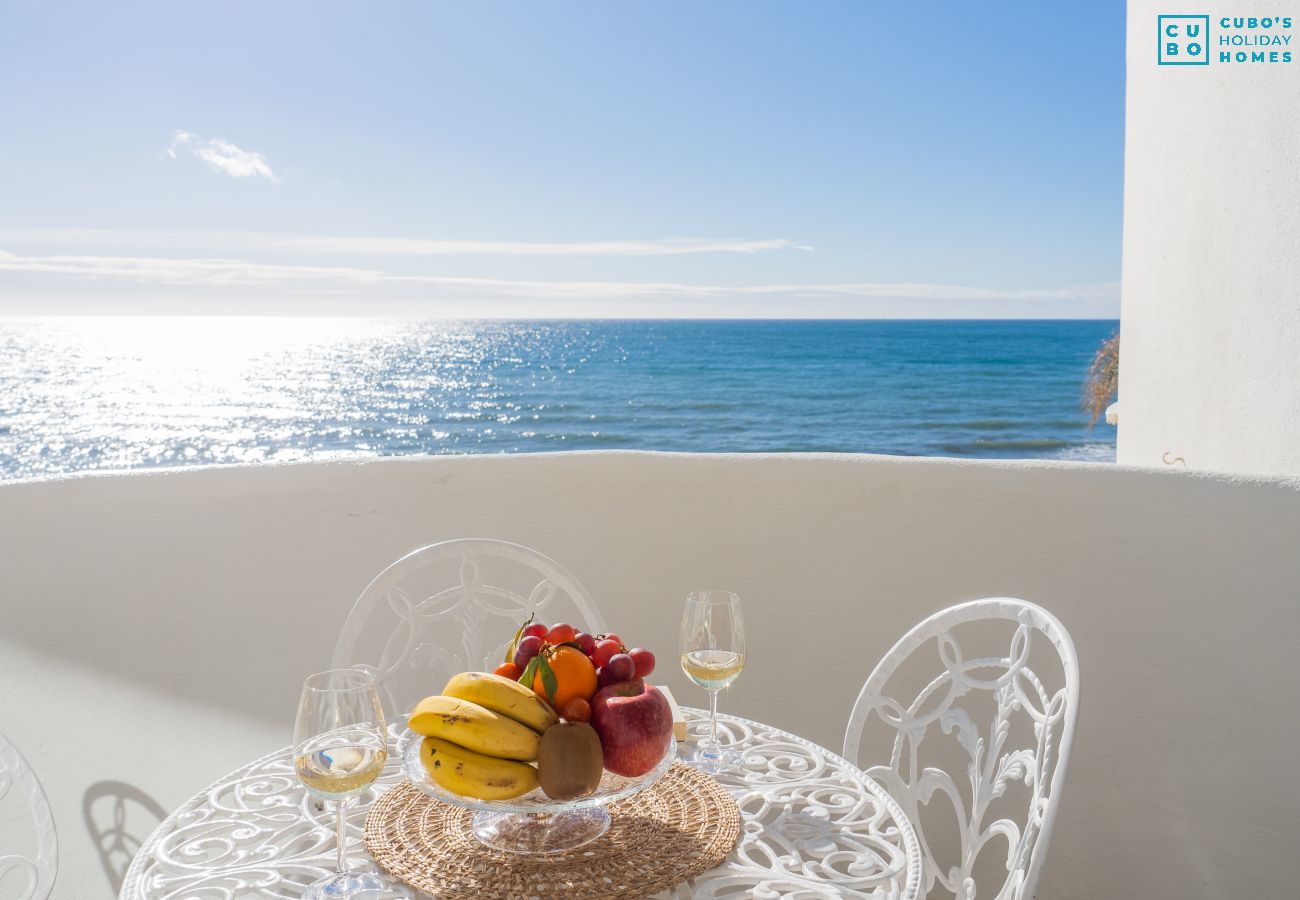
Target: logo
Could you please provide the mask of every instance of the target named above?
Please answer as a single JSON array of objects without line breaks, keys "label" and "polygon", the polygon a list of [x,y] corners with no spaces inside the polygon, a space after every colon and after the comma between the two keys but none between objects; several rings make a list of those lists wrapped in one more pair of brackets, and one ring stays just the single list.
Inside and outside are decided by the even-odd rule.
[{"label": "logo", "polygon": [[1158,20],[1158,50],[1157,61],[1159,65],[1208,65],[1210,61],[1208,49],[1209,35],[1209,15],[1159,15]]},{"label": "logo", "polygon": [[1218,18],[1215,25],[1217,37],[1212,40],[1210,32],[1210,18],[1206,15],[1158,15],[1157,20],[1157,64],[1164,66],[1207,66],[1215,55],[1219,63],[1288,64],[1293,62],[1292,37],[1293,17],[1247,17],[1225,16]]}]

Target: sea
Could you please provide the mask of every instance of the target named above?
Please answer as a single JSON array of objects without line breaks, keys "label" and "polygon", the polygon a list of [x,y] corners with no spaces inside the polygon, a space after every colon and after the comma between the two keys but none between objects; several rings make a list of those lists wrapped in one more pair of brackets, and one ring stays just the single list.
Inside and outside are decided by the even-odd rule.
[{"label": "sea", "polygon": [[411,319],[124,317],[0,318],[0,481],[36,479],[100,470],[430,454],[622,449],[706,452],[842,452],[929,456],[1114,461],[1115,429],[1102,421],[1091,427],[1081,405],[1086,368],[1099,343],[1118,329],[1117,321],[671,320],[456,321]]}]

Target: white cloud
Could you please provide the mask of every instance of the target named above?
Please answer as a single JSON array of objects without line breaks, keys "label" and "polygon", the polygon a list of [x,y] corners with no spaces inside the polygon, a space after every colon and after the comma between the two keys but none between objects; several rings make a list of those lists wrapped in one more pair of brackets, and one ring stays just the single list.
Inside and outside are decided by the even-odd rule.
[{"label": "white cloud", "polygon": [[0,253],[0,273],[46,274],[96,279],[119,279],[163,285],[251,286],[299,291],[314,290],[333,292],[380,286],[414,285],[440,289],[444,296],[461,296],[467,292],[483,296],[607,300],[664,298],[708,300],[778,296],[794,299],[881,299],[914,301],[999,302],[1026,303],[1066,301],[1112,301],[1118,298],[1118,285],[1110,283],[1052,288],[1010,289],[925,283],[854,282],[842,283],[781,283],[750,285],[718,285],[665,282],[526,280],[423,274],[403,274],[368,268],[260,263],[236,259],[105,256],[22,256]]},{"label": "white cloud", "polygon": [[168,157],[175,159],[177,156],[177,149],[193,142],[194,136],[191,134],[182,130],[176,130],[173,135],[173,139],[170,145],[165,151]]},{"label": "white cloud", "polygon": [[244,150],[223,138],[204,139],[183,130],[176,130],[173,135],[173,139],[166,152],[170,158],[177,158],[178,150],[187,150],[214,169],[235,178],[262,177],[274,182],[279,180],[262,153]]},{"label": "white cloud", "polygon": [[262,154],[244,150],[222,139],[214,138],[203,145],[195,148],[194,154],[214,168],[236,178],[256,176],[265,177],[273,181],[278,180]]},{"label": "white cloud", "polygon": [[813,247],[785,239],[727,239],[685,238],[556,242],[470,240],[285,234],[257,232],[173,232],[126,230],[118,231],[61,229],[0,229],[0,238],[28,242],[69,244],[92,243],[97,247],[165,249],[223,255],[246,252],[271,252],[310,255],[401,256],[668,256],[702,254],[749,254],[787,250],[813,251]]},{"label": "white cloud", "polygon": [[782,239],[747,240],[735,239],[684,239],[553,242],[448,240],[372,237],[345,237],[265,234],[243,236],[251,244],[279,251],[317,254],[400,255],[420,256],[431,255],[584,256],[660,256],[715,253],[750,254],[765,251],[791,249],[811,250],[813,248]]}]

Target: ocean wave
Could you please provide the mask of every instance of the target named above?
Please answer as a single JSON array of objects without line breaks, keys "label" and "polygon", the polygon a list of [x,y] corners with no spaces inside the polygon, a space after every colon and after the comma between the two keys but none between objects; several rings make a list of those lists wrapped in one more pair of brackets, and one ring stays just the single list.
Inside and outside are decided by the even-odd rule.
[{"label": "ocean wave", "polygon": [[1083,462],[1116,462],[1116,448],[1113,443],[1097,442],[1073,445],[1063,449],[1054,455],[1054,458],[1066,461]]},{"label": "ocean wave", "polygon": [[1036,439],[978,440],[966,443],[946,443],[940,446],[945,452],[963,455],[969,455],[992,451],[1033,451],[1037,452],[1059,450],[1072,446],[1069,441],[1052,438],[1034,438]]}]

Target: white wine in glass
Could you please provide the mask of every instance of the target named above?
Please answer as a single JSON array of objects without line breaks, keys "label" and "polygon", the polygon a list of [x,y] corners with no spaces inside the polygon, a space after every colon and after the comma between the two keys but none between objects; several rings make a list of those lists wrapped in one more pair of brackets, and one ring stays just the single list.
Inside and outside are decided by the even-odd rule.
[{"label": "white wine in glass", "polygon": [[726,687],[740,675],[744,667],[745,660],[743,655],[732,651],[712,650],[703,650],[686,653],[683,657],[682,664],[685,674],[698,685],[709,691],[718,691]]},{"label": "white wine in glass", "polygon": [[350,743],[347,734],[322,738],[318,745],[310,742],[300,750],[295,759],[295,767],[298,778],[311,793],[327,800],[344,800],[356,795],[376,779],[383,769],[387,758],[386,750],[366,745],[362,736],[356,736],[356,743]]},{"label": "white wine in glass", "polygon": [[304,683],[295,726],[293,754],[296,774],[309,793],[336,804],[335,830],[338,872],[312,883],[301,896],[306,900],[364,900],[380,897],[385,886],[374,874],[350,872],[346,857],[345,818],[348,801],[364,791],[381,774],[387,759],[386,725],[372,676],[358,669],[338,669],[311,675]]},{"label": "white wine in glass", "polygon": [[681,665],[684,672],[692,681],[710,693],[710,736],[698,744],[689,761],[699,769],[716,773],[739,763],[739,755],[722,747],[718,739],[717,724],[717,694],[740,676],[745,664],[745,641],[740,599],[736,594],[725,591],[702,591],[688,595],[682,621],[680,636]]}]

